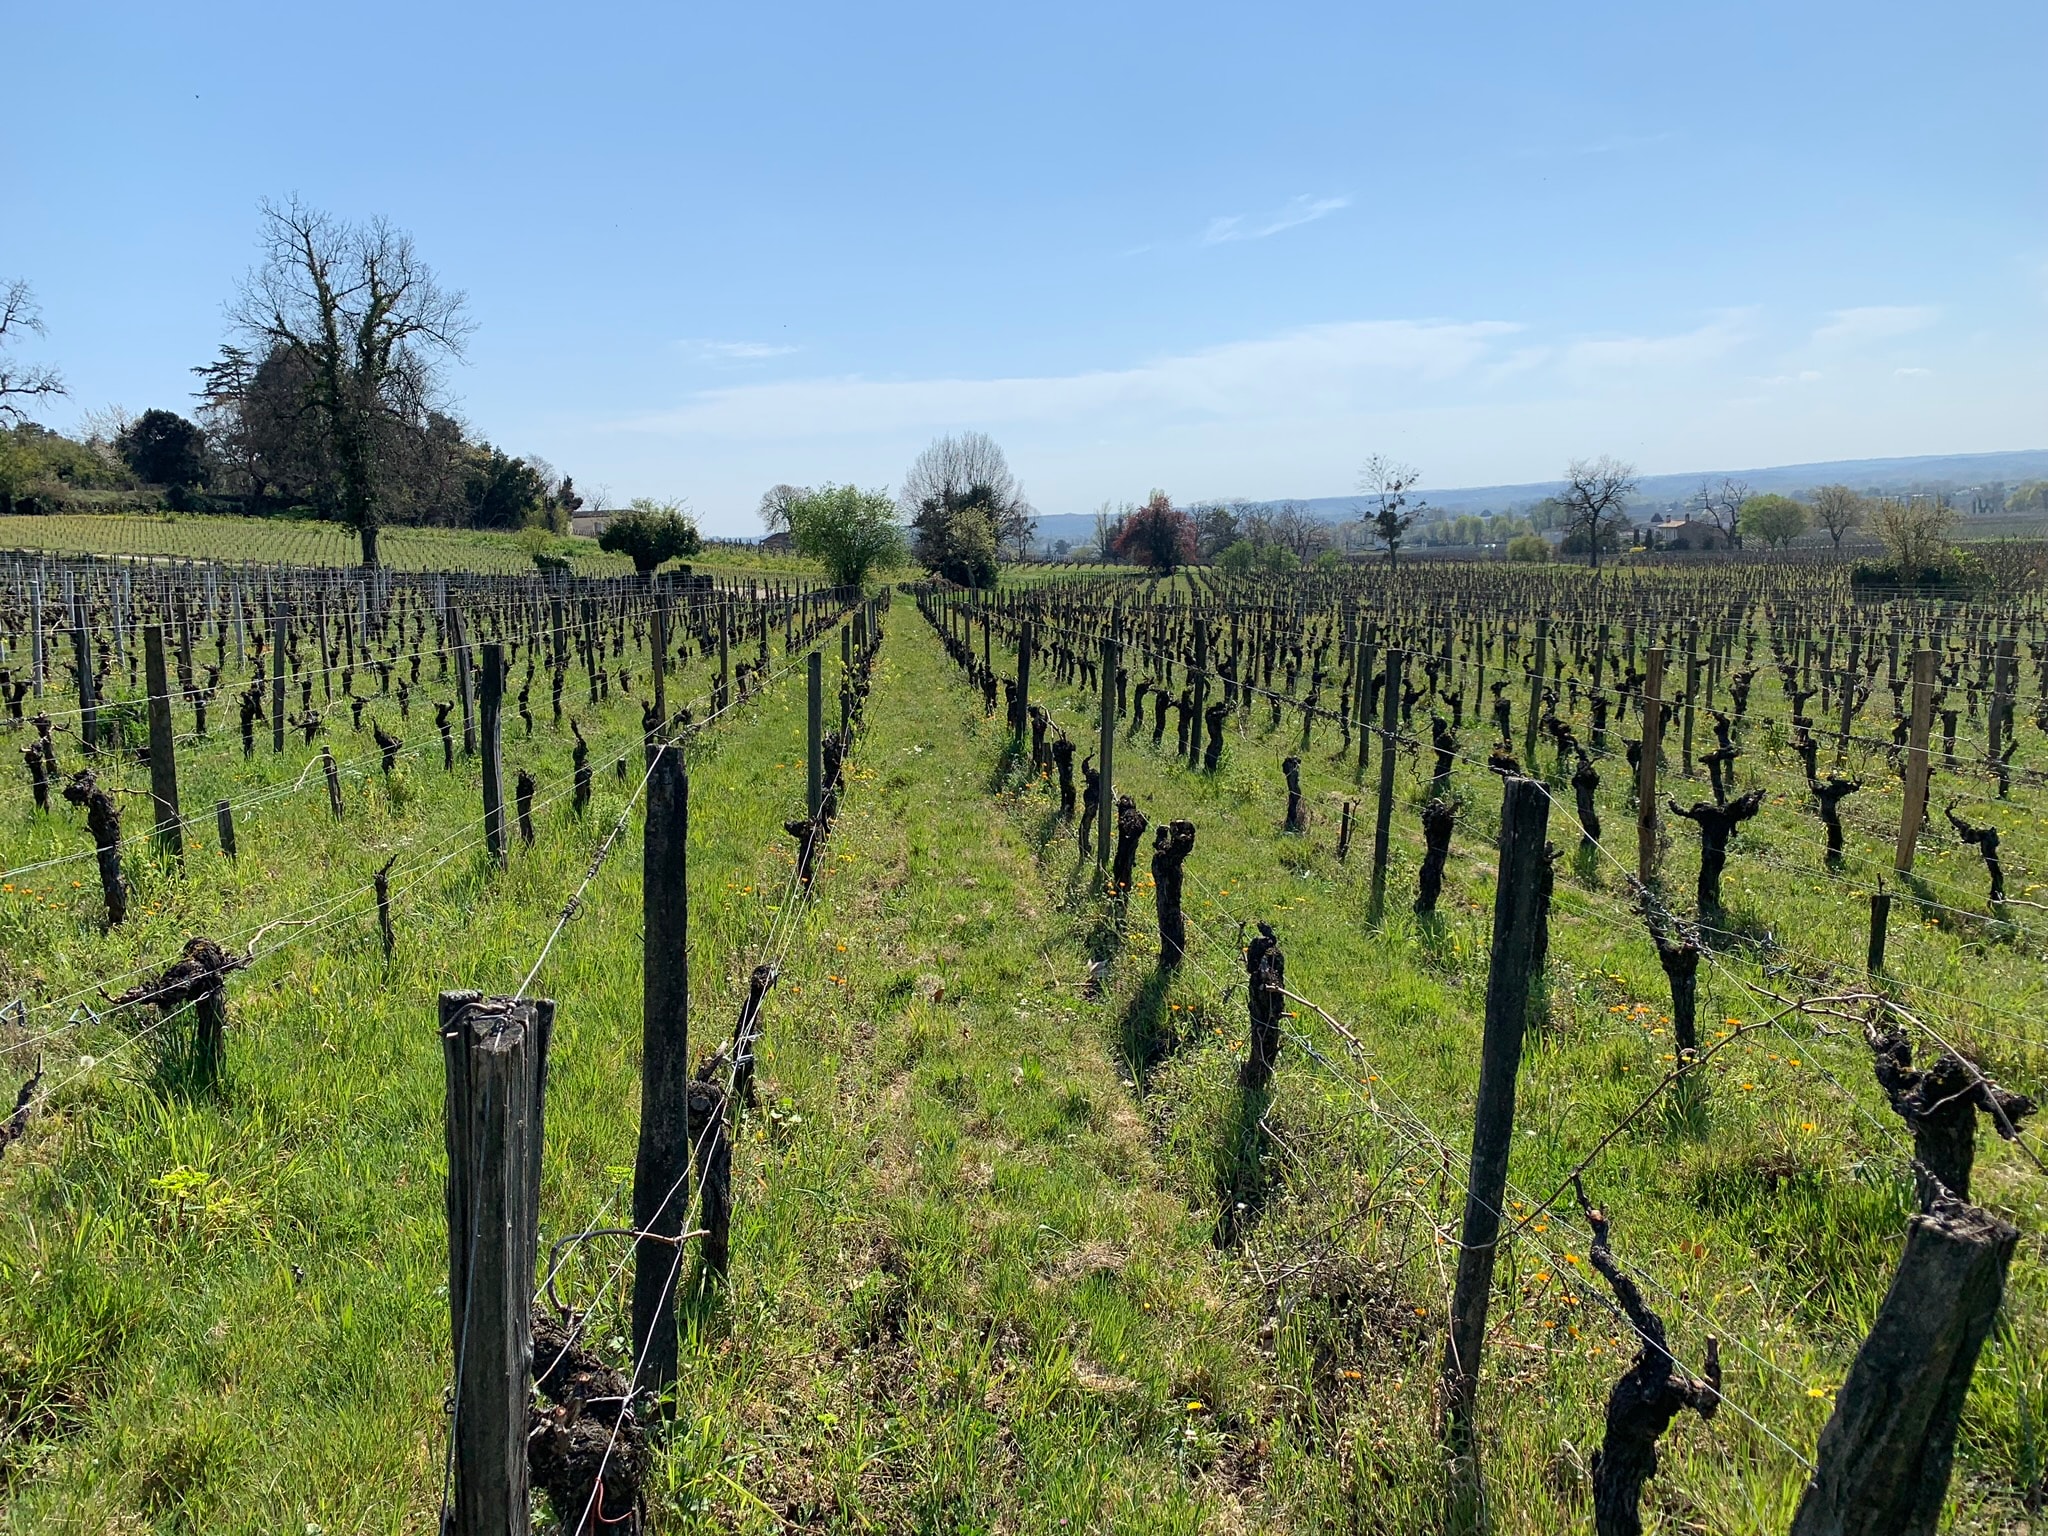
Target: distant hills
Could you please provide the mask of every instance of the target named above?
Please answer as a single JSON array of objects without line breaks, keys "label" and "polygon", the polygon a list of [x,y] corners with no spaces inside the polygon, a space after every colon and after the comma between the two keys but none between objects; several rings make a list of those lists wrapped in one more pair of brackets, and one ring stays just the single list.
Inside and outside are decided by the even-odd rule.
[{"label": "distant hills", "polygon": [[[1679,505],[1694,495],[1703,481],[1718,483],[1724,476],[1744,481],[1755,491],[1795,495],[1824,484],[1843,483],[1868,494],[1950,493],[1967,505],[1969,491],[2048,477],[2048,449],[1968,454],[1844,460],[1746,469],[1722,469],[1644,476],[1639,484],[1638,503],[1651,509]],[[1554,481],[1423,491],[1428,507],[1452,515],[1521,510],[1559,491],[1562,482]],[[1038,518],[1038,539],[1046,545],[1063,538],[1078,546],[1087,543],[1094,535],[1093,514],[1055,514]],[[1339,523],[1359,516],[1363,503],[1361,496],[1302,498],[1296,503],[1320,519]],[[1260,504],[1277,505],[1285,497]]]}]

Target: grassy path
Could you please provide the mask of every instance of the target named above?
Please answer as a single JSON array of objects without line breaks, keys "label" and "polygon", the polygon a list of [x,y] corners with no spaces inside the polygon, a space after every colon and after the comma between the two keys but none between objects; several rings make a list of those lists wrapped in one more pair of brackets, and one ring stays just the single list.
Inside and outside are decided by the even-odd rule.
[{"label": "grassy path", "polygon": [[1029,844],[986,795],[997,746],[952,680],[929,632],[906,606],[896,614],[868,714],[869,731],[812,926],[791,961],[764,1068],[772,1114],[745,1139],[731,1324],[708,1331],[687,1371],[695,1433],[669,1469],[682,1505],[703,1511],[705,1528],[774,1529],[779,1519],[846,1529],[1208,1531],[1238,1527],[1252,1452],[1218,1412],[1248,1357],[1203,1217],[1161,1179],[1096,1007],[1079,997],[1087,969],[1067,916],[1049,901]]}]

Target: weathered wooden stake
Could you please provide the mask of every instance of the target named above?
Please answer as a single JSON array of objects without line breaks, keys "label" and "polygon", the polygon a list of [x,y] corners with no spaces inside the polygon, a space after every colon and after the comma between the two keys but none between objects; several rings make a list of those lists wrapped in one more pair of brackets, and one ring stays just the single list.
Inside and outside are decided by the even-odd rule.
[{"label": "weathered wooden stake", "polygon": [[217,831],[222,852],[231,859],[237,858],[236,832],[231,804],[227,799],[217,800],[216,811]]},{"label": "weathered wooden stake", "polygon": [[1395,772],[1397,764],[1395,744],[1399,725],[1399,705],[1405,656],[1403,652],[1390,649],[1387,654],[1385,679],[1383,685],[1380,767],[1370,896],[1367,918],[1369,925],[1377,925],[1382,920],[1391,843]]},{"label": "weathered wooden stake", "polygon": [[1660,646],[1647,651],[1646,673],[1640,698],[1641,733],[1637,791],[1638,880],[1645,889],[1653,888],[1657,862],[1657,772],[1663,725],[1663,685],[1666,652]]},{"label": "weathered wooden stake", "polygon": [[487,849],[493,863],[502,863],[508,850],[504,811],[501,754],[501,719],[504,684],[504,660],[502,643],[488,641],[482,648],[481,724],[482,728],[482,792]]},{"label": "weathered wooden stake", "polygon": [[[1911,662],[1911,709],[1900,827],[1895,847],[1895,874],[1910,874],[1915,858],[1918,832],[1924,820],[1931,769],[1928,747],[1932,718],[1936,653],[1924,650],[1914,652]],[[1870,923],[1866,958],[1867,970],[1874,974],[1884,971],[1892,895],[1881,886],[1870,898]]]},{"label": "weathered wooden stake", "polygon": [[1549,798],[1541,782],[1512,775],[1505,779],[1493,931],[1473,1140],[1448,1340],[1442,1364],[1440,1402],[1444,1405],[1446,1446],[1459,1458],[1469,1457],[1476,1445],[1476,1396],[1513,1129],[1515,1090],[1542,922],[1542,872],[1547,862],[1546,837]]},{"label": "weathered wooden stake", "polygon": [[291,607],[288,601],[280,600],[271,615],[271,643],[269,657],[271,692],[271,721],[274,754],[284,751],[286,722],[286,644],[291,626]]},{"label": "weathered wooden stake", "polygon": [[1941,1191],[1926,1212],[1913,1216],[1902,1256],[1884,1303],[1840,1390],[1817,1445],[1817,1466],[1792,1521],[1791,1536],[1933,1536],[1946,1500],[1955,1435],[1978,1354],[1998,1311],[2019,1231],[1989,1213]]},{"label": "weathered wooden stake", "polygon": [[159,846],[182,859],[183,843],[175,758],[175,738],[161,625],[150,624],[144,630],[151,787],[155,811],[155,832]]},{"label": "weathered wooden stake", "polygon": [[458,608],[449,609],[454,641],[454,655],[457,677],[458,693],[463,719],[463,750],[465,756],[476,756],[478,748],[474,671],[465,626]]},{"label": "weathered wooden stake", "polygon": [[688,1213],[692,1143],[689,1107],[687,834],[689,786],[686,765],[678,748],[663,745],[651,766],[643,841],[643,1032],[640,1124],[633,1193],[633,1225],[643,1236],[636,1241],[632,1310],[635,1357],[643,1361],[643,1382],[652,1393],[662,1394],[676,1379],[678,1350],[674,1295],[682,1258],[679,1246]]},{"label": "weathered wooden stake", "polygon": [[1097,827],[1097,872],[1108,869],[1114,833],[1112,808],[1116,803],[1113,785],[1113,762],[1116,732],[1115,695],[1114,677],[1120,660],[1120,643],[1107,639],[1102,642],[1100,655],[1101,689],[1098,723],[1098,746],[1099,774],[1096,802],[1100,811]]},{"label": "weathered wooden stake", "polygon": [[453,1497],[442,1528],[452,1536],[524,1536],[530,1529],[527,1441],[532,1374],[531,1311],[535,1277],[547,1054],[554,1013],[553,1001],[485,998],[475,992],[445,992],[440,995],[438,1028],[443,1045],[447,1085],[446,1124],[450,1321],[455,1373],[452,1407]]},{"label": "weathered wooden stake", "polygon": [[807,808],[809,816],[814,820],[818,817],[823,800],[823,706],[822,653],[814,648],[807,658]]}]

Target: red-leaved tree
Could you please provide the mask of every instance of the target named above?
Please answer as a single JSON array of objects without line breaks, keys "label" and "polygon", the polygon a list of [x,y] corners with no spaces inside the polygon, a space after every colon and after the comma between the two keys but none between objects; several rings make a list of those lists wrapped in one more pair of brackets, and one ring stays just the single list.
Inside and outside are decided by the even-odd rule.
[{"label": "red-leaved tree", "polygon": [[1145,505],[1126,517],[1114,543],[1115,554],[1121,559],[1150,568],[1168,575],[1195,558],[1197,549],[1197,528],[1189,513],[1172,506],[1165,492],[1154,490]]}]

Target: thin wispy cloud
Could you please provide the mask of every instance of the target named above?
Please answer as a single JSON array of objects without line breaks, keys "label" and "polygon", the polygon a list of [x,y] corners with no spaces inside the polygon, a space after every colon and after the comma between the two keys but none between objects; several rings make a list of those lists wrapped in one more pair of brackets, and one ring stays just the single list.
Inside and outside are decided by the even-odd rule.
[{"label": "thin wispy cloud", "polygon": [[696,338],[682,340],[677,346],[692,356],[709,361],[754,361],[789,355],[801,350],[796,345],[740,340],[719,340]]},{"label": "thin wispy cloud", "polygon": [[612,424],[627,431],[772,438],[808,428],[840,434],[899,431],[961,423],[1099,422],[1112,412],[1122,417],[1221,419],[1291,414],[1305,398],[1399,401],[1420,385],[1444,385],[1492,361],[1498,342],[1520,328],[1507,322],[1365,321],[1326,324],[1159,358],[1129,367],[1058,375],[890,380],[850,376],[798,379],[700,391],[676,409],[642,415]]},{"label": "thin wispy cloud", "polygon": [[1834,310],[1829,321],[1814,331],[1812,341],[1818,345],[1851,345],[1894,338],[1926,329],[1939,318],[1939,307],[1924,305],[1875,305]]},{"label": "thin wispy cloud", "polygon": [[1349,194],[1322,197],[1297,196],[1274,212],[1262,215],[1232,215],[1213,218],[1202,236],[1200,243],[1207,245],[1264,239],[1287,230],[1322,219],[1349,206],[1352,200]]},{"label": "thin wispy cloud", "polygon": [[1575,144],[1550,144],[1526,143],[1515,146],[1514,155],[1524,159],[1552,159],[1570,157],[1587,157],[1626,153],[1653,147],[1680,138],[1678,131],[1668,129],[1648,134],[1619,133]]}]

